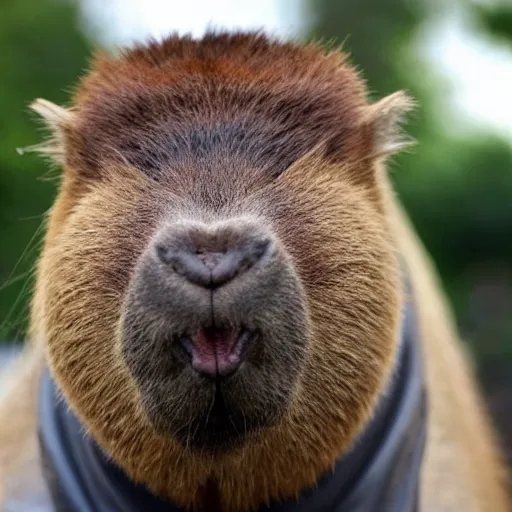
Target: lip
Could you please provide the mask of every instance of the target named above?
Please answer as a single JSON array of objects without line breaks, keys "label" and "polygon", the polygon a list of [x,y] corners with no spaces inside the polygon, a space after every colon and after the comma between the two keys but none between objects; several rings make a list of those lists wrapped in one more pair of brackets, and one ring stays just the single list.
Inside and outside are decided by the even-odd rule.
[{"label": "lip", "polygon": [[[235,373],[243,363],[246,354],[250,345],[258,336],[257,332],[246,328],[242,328],[235,332],[213,327],[209,327],[192,334],[185,334],[178,337],[178,342],[181,347],[187,356],[189,363],[195,368],[199,367],[198,360],[198,345],[193,343],[194,336],[202,335],[206,332],[211,339],[217,339],[230,340],[223,343],[224,346],[218,347],[214,346],[215,341],[211,342],[210,350],[216,352],[217,366],[216,377],[226,377]],[[219,351],[222,355],[222,364],[219,363]]]}]

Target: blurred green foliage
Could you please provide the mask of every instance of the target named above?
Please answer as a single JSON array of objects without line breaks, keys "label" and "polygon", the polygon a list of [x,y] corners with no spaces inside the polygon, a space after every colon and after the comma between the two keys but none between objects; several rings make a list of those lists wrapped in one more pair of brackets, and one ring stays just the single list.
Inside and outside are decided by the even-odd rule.
[{"label": "blurred green foliage", "polygon": [[512,7],[504,3],[500,4],[485,5],[473,4],[473,8],[481,23],[489,34],[506,42],[512,45]]},{"label": "blurred green foliage", "polygon": [[16,148],[38,143],[43,135],[35,121],[36,116],[29,113],[28,105],[35,98],[42,97],[58,103],[66,103],[68,96],[66,89],[73,85],[86,63],[90,45],[83,34],[77,28],[77,10],[75,5],[68,1],[3,0],[0,9],[0,238],[2,244],[0,263],[0,339],[21,339],[25,332],[27,308],[31,285],[30,276],[40,244],[41,226],[44,212],[50,207],[55,190],[56,180],[49,179],[52,173],[47,165],[33,154],[17,155]]},{"label": "blurred green foliage", "polygon": [[[508,306],[512,298],[512,148],[510,141],[484,131],[456,137],[446,130],[441,106],[449,86],[433,67],[420,58],[415,41],[419,31],[434,13],[439,17],[434,1],[390,0],[310,0],[313,21],[310,37],[324,39],[328,44],[343,43],[342,48],[351,53],[353,61],[362,71],[374,100],[400,89],[408,90],[418,102],[419,108],[409,121],[407,129],[420,143],[412,150],[395,158],[389,167],[398,192],[423,240],[437,265],[463,331],[478,359],[512,358],[512,323]],[[465,2],[464,7],[487,36],[512,41],[512,7],[510,3],[491,8]]]}]

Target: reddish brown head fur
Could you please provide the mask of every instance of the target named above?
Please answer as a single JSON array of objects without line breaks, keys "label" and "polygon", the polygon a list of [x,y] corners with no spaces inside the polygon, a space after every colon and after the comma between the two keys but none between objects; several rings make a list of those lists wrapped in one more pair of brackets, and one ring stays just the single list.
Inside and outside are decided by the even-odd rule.
[{"label": "reddish brown head fur", "polygon": [[[339,457],[365,424],[388,376],[397,343],[400,311],[400,281],[394,246],[386,223],[376,160],[403,147],[396,132],[398,116],[411,105],[401,93],[368,107],[362,82],[341,53],[324,54],[318,47],[278,43],[258,34],[210,35],[199,41],[176,37],[125,52],[119,59],[100,57],[78,89],[70,115],[36,106],[52,123],[65,172],[61,192],[53,210],[40,267],[33,330],[46,339],[49,365],[64,395],[90,432],[133,478],[185,505],[196,503],[199,488],[207,482],[216,482],[226,510],[251,509],[267,499],[291,496],[313,482]],[[247,398],[278,397],[272,383],[289,394],[273,420],[233,448],[214,453],[190,450],[174,437],[155,429],[123,351],[127,297],[136,287],[141,263],[162,225],[184,219],[209,225],[218,221],[247,217],[275,239],[279,263],[290,278],[278,286],[282,306],[257,306],[259,316],[265,313],[279,320],[292,302],[301,332],[281,328],[269,335],[276,343],[263,345],[272,362],[289,355],[285,337],[303,340],[295,372],[280,380],[264,365],[251,376],[259,394]],[[219,304],[229,304],[229,293]]]},{"label": "reddish brown head fur", "polygon": [[[364,90],[354,71],[345,65],[345,58],[338,52],[323,57],[315,47],[303,48],[290,44],[277,45],[263,36],[229,35],[210,35],[199,41],[175,37],[127,52],[122,59],[98,58],[93,73],[86,78],[75,97],[80,113],[76,127],[77,137],[73,144],[77,166],[86,166],[87,170],[104,167],[106,161],[124,158],[138,167],[153,171],[169,161],[186,159],[193,152],[211,159],[211,152],[232,148],[250,164],[271,169],[275,176],[318,142],[333,141],[332,151],[342,152],[344,143],[355,151],[355,142],[360,136],[356,129],[360,114],[359,109],[364,106]],[[216,127],[220,140],[204,140],[205,133]]]}]

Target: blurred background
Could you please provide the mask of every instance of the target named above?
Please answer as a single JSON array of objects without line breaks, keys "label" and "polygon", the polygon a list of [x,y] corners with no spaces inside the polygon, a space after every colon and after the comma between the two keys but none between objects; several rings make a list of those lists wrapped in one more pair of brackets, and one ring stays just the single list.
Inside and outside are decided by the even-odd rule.
[{"label": "blurred background", "polygon": [[418,147],[394,159],[389,169],[400,196],[427,247],[436,262],[465,339],[475,357],[488,401],[510,450],[512,444],[512,0],[296,0],[260,0],[246,3],[233,0],[81,0],[0,0],[0,340],[21,341],[25,335],[33,265],[40,249],[42,216],[52,203],[59,173],[32,154],[19,155],[15,150],[41,141],[41,128],[27,108],[30,101],[39,96],[57,103],[67,103],[72,86],[83,71],[94,47],[112,48],[151,36],[160,37],[172,31],[200,36],[207,27],[265,28],[273,34],[304,39],[316,38],[340,44],[353,55],[353,62],[363,71],[374,100],[399,89],[409,90],[421,106],[409,122],[409,132],[420,141]]}]

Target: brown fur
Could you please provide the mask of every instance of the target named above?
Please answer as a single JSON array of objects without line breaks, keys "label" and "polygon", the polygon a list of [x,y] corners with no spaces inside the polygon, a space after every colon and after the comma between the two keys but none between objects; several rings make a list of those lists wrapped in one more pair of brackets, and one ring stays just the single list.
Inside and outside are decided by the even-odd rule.
[{"label": "brown fur", "polygon": [[[292,497],[328,470],[366,424],[392,368],[398,337],[401,295],[397,253],[405,257],[419,302],[419,316],[431,396],[430,435],[423,480],[424,510],[508,511],[503,475],[489,427],[441,295],[421,249],[391,193],[380,160],[408,144],[397,132],[399,119],[412,103],[401,93],[368,106],[364,84],[340,52],[325,54],[315,45],[281,44],[256,34],[209,35],[200,41],[175,37],[127,52],[118,59],[101,56],[77,90],[70,114],[52,117],[56,135],[48,150],[62,159],[65,171],[59,196],[52,210],[40,263],[32,317],[32,334],[37,347],[45,346],[46,360],[67,401],[90,432],[133,478],[182,504],[200,506],[212,485],[226,511],[249,510],[270,499]],[[289,255],[306,293],[310,330],[306,363],[293,390],[293,399],[282,420],[246,441],[242,448],[213,455],[191,452],[171,437],[158,435],[145,413],[136,386],[119,353],[122,306],[136,263],[159,226],[175,212],[209,219],[247,213],[265,218]]]}]

